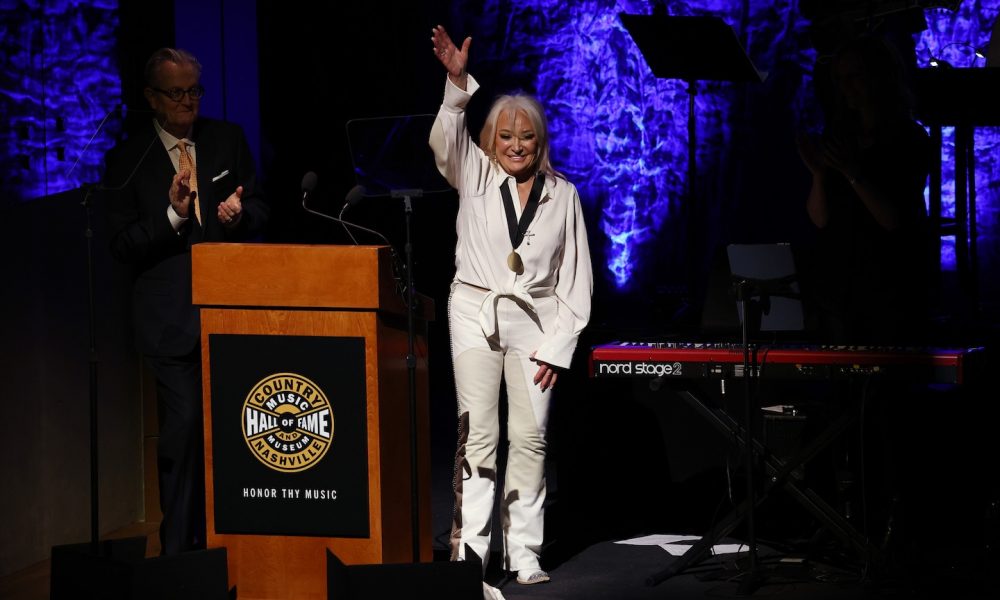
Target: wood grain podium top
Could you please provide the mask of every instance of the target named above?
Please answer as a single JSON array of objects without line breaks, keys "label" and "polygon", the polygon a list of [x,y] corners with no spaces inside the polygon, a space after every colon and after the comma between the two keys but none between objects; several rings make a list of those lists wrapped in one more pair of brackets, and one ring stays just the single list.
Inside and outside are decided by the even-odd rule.
[{"label": "wood grain podium top", "polygon": [[[202,306],[233,306],[365,310],[373,310],[405,314],[405,304],[398,290],[393,274],[391,249],[386,245],[373,246],[248,243],[202,243],[192,246],[193,303]],[[433,318],[433,300],[420,296],[418,304],[418,317],[428,320]]]}]

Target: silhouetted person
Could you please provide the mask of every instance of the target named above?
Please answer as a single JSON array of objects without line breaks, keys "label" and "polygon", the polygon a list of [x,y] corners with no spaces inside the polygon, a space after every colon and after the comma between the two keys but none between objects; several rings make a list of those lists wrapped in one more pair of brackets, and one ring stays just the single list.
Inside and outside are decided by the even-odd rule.
[{"label": "silhouetted person", "polygon": [[239,125],[198,117],[200,99],[206,91],[200,84],[201,65],[194,56],[182,50],[163,48],[152,54],[145,67],[145,97],[155,114],[146,127],[109,152],[106,177],[112,255],[134,269],[133,314],[137,346],[156,378],[159,428],[158,457],[160,503],[163,514],[160,530],[161,553],[168,555],[205,547],[205,521],[202,428],[202,391],[199,314],[192,302],[191,245],[200,242],[246,241],[263,229],[269,212],[256,179],[256,172],[245,136]]},{"label": "silhouetted person", "polygon": [[[929,170],[931,146],[928,134],[911,116],[911,96],[904,82],[904,67],[894,46],[874,34],[848,40],[836,51],[830,64],[831,83],[827,125],[821,137],[799,136],[801,158],[812,173],[812,184],[806,204],[808,215],[818,230],[817,259],[810,273],[814,303],[827,343],[889,346],[894,352],[912,352],[903,346],[925,346],[930,307],[935,296],[933,271],[934,247],[928,226],[924,193]],[[888,555],[890,562],[907,561],[907,547],[916,543],[913,515],[917,515],[925,465],[915,458],[928,439],[929,389],[917,379],[861,374],[850,379],[832,381],[833,401],[858,419],[834,447],[833,455],[844,515],[851,514],[863,535]]]},{"label": "silhouetted person", "polygon": [[928,321],[933,254],[923,193],[929,171],[930,137],[911,115],[911,95],[904,82],[904,67],[895,48],[876,35],[866,35],[846,42],[834,55],[829,69],[833,80],[827,125],[821,137],[800,135],[798,141],[800,155],[813,176],[806,207],[810,220],[818,229],[818,253],[811,279],[821,328],[830,343],[905,344],[921,340]]}]

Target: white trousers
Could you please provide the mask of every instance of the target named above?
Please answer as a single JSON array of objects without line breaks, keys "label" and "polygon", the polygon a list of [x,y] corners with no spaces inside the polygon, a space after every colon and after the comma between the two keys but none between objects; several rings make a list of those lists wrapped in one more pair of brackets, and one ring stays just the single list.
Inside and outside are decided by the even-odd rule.
[{"label": "white trousers", "polygon": [[459,436],[454,475],[455,509],[450,542],[452,560],[464,560],[466,543],[483,561],[484,569],[489,556],[493,510],[497,488],[497,449],[500,439],[499,407],[501,382],[505,385],[508,404],[507,435],[509,445],[501,506],[501,524],[504,543],[504,568],[513,571],[538,568],[544,527],[546,432],[551,389],[543,392],[532,381],[539,366],[530,360],[530,355],[542,342],[546,331],[551,331],[556,323],[557,305],[554,297],[535,298],[537,316],[512,297],[501,297],[496,301],[497,331],[488,339],[478,319],[479,310],[487,292],[464,284],[454,284],[449,301],[449,322],[459,415]]}]

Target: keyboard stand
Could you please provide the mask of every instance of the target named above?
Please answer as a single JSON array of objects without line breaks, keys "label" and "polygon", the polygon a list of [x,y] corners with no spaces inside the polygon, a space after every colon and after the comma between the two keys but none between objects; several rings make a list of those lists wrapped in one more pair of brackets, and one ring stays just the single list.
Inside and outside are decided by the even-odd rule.
[{"label": "keyboard stand", "polygon": [[[821,451],[842,435],[857,419],[849,412],[834,421],[821,433],[794,456],[786,460],[773,456],[760,441],[753,437],[749,437],[757,454],[761,456],[767,478],[762,490],[752,499],[746,499],[712,528],[713,529],[664,569],[648,577],[645,584],[653,586],[699,563],[716,544],[735,529],[748,515],[753,500],[753,508],[762,504],[772,490],[779,487],[787,492],[844,543],[855,551],[865,564],[883,564],[883,553],[875,547],[844,518],[814,491],[806,487],[800,487],[790,476],[794,470],[810,461]],[[744,428],[724,410],[711,408],[696,395],[686,390],[675,392],[717,429],[731,440],[742,451],[748,438]]]}]

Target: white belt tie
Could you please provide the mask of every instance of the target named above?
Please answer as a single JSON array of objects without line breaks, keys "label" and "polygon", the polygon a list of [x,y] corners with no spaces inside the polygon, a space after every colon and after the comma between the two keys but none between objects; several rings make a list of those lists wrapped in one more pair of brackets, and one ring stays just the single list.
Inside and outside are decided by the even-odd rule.
[{"label": "white belt tie", "polygon": [[496,291],[490,290],[486,295],[481,305],[478,317],[482,330],[487,337],[491,337],[496,334],[497,326],[497,321],[496,310],[499,299],[503,297],[507,297],[516,298],[522,300],[532,313],[536,313],[536,310],[532,295],[525,289],[524,285],[517,281],[510,287]]}]

